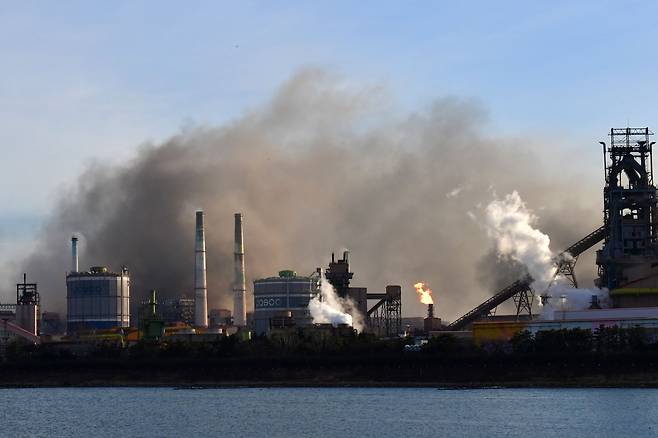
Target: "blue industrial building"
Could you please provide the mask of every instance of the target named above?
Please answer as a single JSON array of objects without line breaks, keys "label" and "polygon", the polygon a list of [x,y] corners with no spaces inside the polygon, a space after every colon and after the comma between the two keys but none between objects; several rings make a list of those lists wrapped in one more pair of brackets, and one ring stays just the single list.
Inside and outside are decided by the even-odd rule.
[{"label": "blue industrial building", "polygon": [[271,328],[289,326],[302,326],[311,324],[312,320],[308,307],[309,302],[318,292],[318,277],[311,277],[299,276],[293,271],[279,271],[279,276],[262,279],[254,281],[254,329],[257,334],[267,334]]},{"label": "blue industrial building", "polygon": [[104,329],[123,327],[130,327],[130,279],[128,270],[124,267],[119,273],[111,272],[105,267],[93,267],[87,272],[72,272],[67,275],[67,330],[68,334]]}]

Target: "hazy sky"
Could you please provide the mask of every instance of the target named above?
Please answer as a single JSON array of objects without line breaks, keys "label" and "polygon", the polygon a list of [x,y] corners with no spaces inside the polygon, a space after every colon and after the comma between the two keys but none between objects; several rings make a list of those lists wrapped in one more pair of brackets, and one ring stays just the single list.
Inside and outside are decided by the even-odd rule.
[{"label": "hazy sky", "polygon": [[400,108],[416,108],[438,96],[453,95],[476,98],[489,110],[492,129],[504,134],[536,135],[581,149],[578,153],[599,153],[597,142],[611,126],[656,126],[658,89],[655,24],[658,4],[651,2],[561,1],[541,2],[389,2],[381,1],[347,2],[201,2],[130,1],[2,2],[0,6],[0,144],[2,160],[0,206],[0,261],[10,259],[17,245],[28,243],[55,199],[91,160],[110,160],[115,163],[130,159],[141,143],[162,139],[186,126],[223,123],[268,99],[284,80],[304,65],[325,67],[356,83],[378,86],[387,90]]}]

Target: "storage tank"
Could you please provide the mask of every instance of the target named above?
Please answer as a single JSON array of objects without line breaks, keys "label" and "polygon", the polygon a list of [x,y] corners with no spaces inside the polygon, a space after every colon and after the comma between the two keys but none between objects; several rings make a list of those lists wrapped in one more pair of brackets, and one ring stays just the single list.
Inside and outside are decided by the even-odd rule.
[{"label": "storage tank", "polygon": [[39,312],[38,305],[34,304],[18,304],[16,307],[16,324],[22,328],[28,331],[34,335],[39,335],[38,328]]},{"label": "storage tank", "polygon": [[72,272],[66,277],[67,287],[67,330],[68,334],[84,331],[122,327],[129,327],[130,323],[130,279],[128,269],[124,267],[117,273],[109,271],[106,267],[97,266],[92,268],[87,272]]},{"label": "storage tank", "polygon": [[279,276],[262,279],[254,281],[254,329],[257,334],[267,334],[272,326],[281,326],[283,320],[288,324],[298,326],[310,325],[312,321],[308,307],[310,299],[318,293],[318,278],[299,276],[293,271],[286,270],[279,272]]}]

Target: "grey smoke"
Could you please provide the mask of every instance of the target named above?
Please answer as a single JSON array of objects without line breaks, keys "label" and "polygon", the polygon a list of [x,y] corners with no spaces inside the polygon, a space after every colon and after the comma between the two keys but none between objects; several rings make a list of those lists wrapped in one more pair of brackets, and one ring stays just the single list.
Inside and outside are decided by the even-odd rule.
[{"label": "grey smoke", "polygon": [[[135,159],[117,168],[94,164],[80,177],[74,190],[64,194],[39,236],[37,248],[21,265],[39,282],[45,308],[63,311],[65,300],[64,274],[69,263],[69,238],[74,231],[85,236],[80,249],[81,270],[93,265],[128,266],[133,274],[132,293],[138,298],[154,287],[164,296],[192,293],[194,258],[194,213],[197,208],[206,211],[206,224],[209,307],[231,307],[233,212],[244,211],[247,282],[289,268],[305,274],[328,264],[332,250],[350,247],[355,286],[365,286],[375,293],[389,284],[402,284],[404,315],[424,315],[425,308],[418,301],[412,285],[421,280],[433,285],[438,315],[451,320],[486,298],[509,267],[492,263],[491,246],[482,229],[466,215],[492,199],[491,187],[503,194],[516,189],[540,218],[539,227],[550,235],[556,251],[597,227],[600,222],[598,163],[583,163],[587,170],[550,161],[553,144],[488,134],[486,111],[475,101],[449,97],[435,99],[429,106],[409,113],[399,109],[378,87],[358,88],[321,70],[306,69],[291,77],[268,103],[221,127],[203,126],[189,128],[162,143],[142,147]],[[456,187],[464,188],[449,197]]]},{"label": "grey smoke", "polygon": [[525,266],[509,257],[499,255],[495,248],[491,248],[488,252],[479,259],[477,263],[477,278],[487,290],[496,291],[503,288],[527,274],[527,270]]}]

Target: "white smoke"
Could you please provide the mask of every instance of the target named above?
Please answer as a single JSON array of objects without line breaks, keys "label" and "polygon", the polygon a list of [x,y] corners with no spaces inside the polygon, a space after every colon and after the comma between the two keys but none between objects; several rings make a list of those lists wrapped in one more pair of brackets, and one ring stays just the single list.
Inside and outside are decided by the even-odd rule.
[{"label": "white smoke", "polygon": [[589,308],[592,300],[592,296],[597,296],[599,304],[602,308],[610,307],[608,289],[591,288],[589,289],[583,288],[574,288],[564,284],[564,282],[559,280],[548,290],[549,299],[546,304],[542,305],[540,300],[541,314],[544,319],[553,320],[555,311],[570,311],[583,310]]},{"label": "white smoke", "polygon": [[446,194],[446,198],[448,198],[449,199],[458,197],[463,190],[465,190],[465,187],[463,186],[458,186]]},{"label": "white smoke", "polygon": [[550,249],[550,238],[545,234],[532,226],[536,223],[537,218],[526,206],[516,190],[501,199],[495,199],[485,208],[485,225],[488,236],[494,240],[499,257],[509,258],[524,265],[533,279],[533,289],[545,291],[552,279],[554,270],[553,255]]},{"label": "white smoke", "polygon": [[311,299],[308,306],[314,323],[319,324],[331,324],[335,327],[339,325],[344,324],[351,326],[360,332],[363,328],[363,319],[351,299],[339,297],[330,282],[322,275],[320,281],[320,293]]},{"label": "white smoke", "polygon": [[[598,288],[584,289],[569,287],[568,283],[565,278],[559,276],[554,279],[556,258],[550,250],[550,237],[532,226],[537,222],[537,218],[526,206],[516,190],[501,199],[495,198],[485,209],[485,227],[488,235],[494,242],[496,251],[499,257],[511,259],[523,265],[533,280],[532,287],[538,293],[547,293],[549,300],[542,308],[542,315],[547,319],[553,319],[553,315],[556,310],[581,310],[589,308],[593,294],[598,297],[600,305],[605,308],[608,304],[608,295],[607,290]],[[559,257],[571,257],[570,254],[562,253]]]}]

